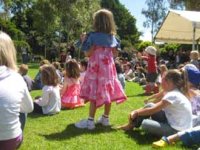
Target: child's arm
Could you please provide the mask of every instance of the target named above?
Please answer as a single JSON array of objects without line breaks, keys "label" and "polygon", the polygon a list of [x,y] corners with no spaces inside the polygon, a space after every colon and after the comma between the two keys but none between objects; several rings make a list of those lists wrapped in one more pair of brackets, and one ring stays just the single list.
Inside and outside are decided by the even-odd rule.
[{"label": "child's arm", "polygon": [[91,39],[92,32],[91,32],[86,35],[82,36],[81,40],[82,44],[81,49],[83,52],[84,50],[85,56],[90,57],[92,55],[93,49],[93,45],[92,47],[93,43],[92,45],[93,41],[92,43],[92,37]]},{"label": "child's arm", "polygon": [[112,52],[114,57],[117,57],[118,56],[118,52],[117,48],[112,48]]},{"label": "child's arm", "polygon": [[20,112],[27,113],[34,111],[33,110],[33,102],[29,92],[28,89],[25,89],[24,98],[23,96],[20,108]]},{"label": "child's arm", "polygon": [[42,90],[44,91],[43,92],[42,97],[34,101],[39,105],[42,106],[44,106],[48,105],[49,101],[49,97],[51,90],[52,89],[47,88]]},{"label": "child's arm", "polygon": [[84,53],[86,57],[90,57],[93,53],[94,49],[93,46],[88,50],[84,52]]},{"label": "child's arm", "polygon": [[146,56],[142,56],[139,58],[146,60],[148,60],[148,57]]},{"label": "child's arm", "polygon": [[65,78],[64,83],[60,91],[61,98],[63,96],[66,90],[68,85],[66,80]]},{"label": "child's arm", "polygon": [[[164,91],[162,91],[149,97],[144,101],[145,104],[151,102],[156,103],[160,101],[164,95]],[[152,101],[152,99],[153,99],[153,100]]]}]

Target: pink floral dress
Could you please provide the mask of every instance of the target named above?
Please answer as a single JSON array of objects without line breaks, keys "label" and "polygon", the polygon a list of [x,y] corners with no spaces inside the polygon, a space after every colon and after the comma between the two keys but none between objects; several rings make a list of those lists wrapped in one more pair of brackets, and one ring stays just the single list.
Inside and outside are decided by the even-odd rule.
[{"label": "pink floral dress", "polygon": [[117,80],[117,75],[115,66],[113,58],[112,48],[99,46],[94,46],[94,51],[88,62],[88,67],[85,76],[84,81],[81,87],[80,97],[81,97],[87,101],[91,101],[95,102],[97,107],[99,107],[107,103],[107,104],[113,102],[111,101],[116,101],[116,103],[120,103],[125,101],[126,100],[126,96],[118,79]]}]

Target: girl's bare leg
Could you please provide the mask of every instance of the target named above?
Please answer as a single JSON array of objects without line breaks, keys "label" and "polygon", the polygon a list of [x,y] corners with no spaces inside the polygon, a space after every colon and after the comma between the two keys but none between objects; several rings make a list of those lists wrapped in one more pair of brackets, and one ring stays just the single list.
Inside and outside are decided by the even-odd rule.
[{"label": "girl's bare leg", "polygon": [[109,104],[105,104],[104,109],[104,116],[107,117],[109,116],[111,108],[111,103]]},{"label": "girl's bare leg", "polygon": [[94,118],[95,117],[96,109],[96,104],[94,102],[90,102],[89,116],[90,118]]},{"label": "girl's bare leg", "polygon": [[170,144],[171,144],[181,139],[179,138],[178,134],[174,134],[167,137],[167,138]]}]

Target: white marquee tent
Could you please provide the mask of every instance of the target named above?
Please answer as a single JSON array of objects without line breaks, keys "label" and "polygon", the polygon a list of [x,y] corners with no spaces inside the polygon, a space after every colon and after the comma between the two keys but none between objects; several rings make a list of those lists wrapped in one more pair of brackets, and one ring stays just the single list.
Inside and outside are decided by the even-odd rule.
[{"label": "white marquee tent", "polygon": [[195,45],[200,39],[200,12],[194,11],[186,11],[170,10],[167,15],[160,28],[155,37],[155,41],[158,42],[176,43],[187,44],[193,44],[193,50],[195,49]]}]

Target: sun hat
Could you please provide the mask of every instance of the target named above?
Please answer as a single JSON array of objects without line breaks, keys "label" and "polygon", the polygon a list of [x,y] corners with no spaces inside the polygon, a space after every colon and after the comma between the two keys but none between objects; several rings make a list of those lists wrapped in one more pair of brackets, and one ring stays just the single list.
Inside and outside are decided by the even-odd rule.
[{"label": "sun hat", "polygon": [[146,52],[152,55],[156,56],[157,49],[156,48],[152,46],[148,46],[145,50],[145,52]]},{"label": "sun hat", "polygon": [[193,84],[198,86],[200,83],[200,71],[195,65],[191,64],[188,64],[184,66],[184,70],[186,70],[188,74],[188,78],[189,82],[191,82]]}]

